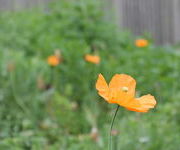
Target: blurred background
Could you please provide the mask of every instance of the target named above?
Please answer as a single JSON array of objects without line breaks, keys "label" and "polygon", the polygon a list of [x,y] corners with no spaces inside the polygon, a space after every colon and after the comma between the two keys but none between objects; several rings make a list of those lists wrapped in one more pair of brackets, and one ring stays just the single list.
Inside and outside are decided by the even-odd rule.
[{"label": "blurred background", "polygon": [[180,53],[179,49],[180,33],[180,0],[174,0],[84,0],[0,0],[0,119],[0,150],[108,150],[108,138],[111,119],[117,105],[106,103],[97,93],[95,86],[98,74],[102,73],[108,82],[115,73],[125,73],[134,77],[137,82],[137,96],[144,95],[150,93],[155,96],[158,104],[156,108],[144,114],[128,111],[121,107],[114,124],[113,137],[113,150],[180,150],[180,110],[180,77]]}]

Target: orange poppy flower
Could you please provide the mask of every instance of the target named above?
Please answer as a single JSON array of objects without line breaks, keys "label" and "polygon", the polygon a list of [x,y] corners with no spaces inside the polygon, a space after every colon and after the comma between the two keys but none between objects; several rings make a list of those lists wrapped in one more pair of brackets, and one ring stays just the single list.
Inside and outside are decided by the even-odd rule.
[{"label": "orange poppy flower", "polygon": [[57,66],[60,62],[60,58],[55,55],[51,55],[53,56],[49,56],[47,60],[48,64],[51,66]]},{"label": "orange poppy flower", "polygon": [[88,62],[96,64],[99,64],[100,62],[100,57],[96,55],[94,55],[86,54],[85,56],[85,60]]},{"label": "orange poppy flower", "polygon": [[138,47],[147,47],[149,43],[146,39],[138,39],[135,41],[135,45]]},{"label": "orange poppy flower", "polygon": [[129,110],[139,112],[147,112],[150,108],[154,108],[155,104],[156,106],[156,102],[155,97],[149,94],[138,98],[135,98],[135,92],[136,82],[131,76],[124,74],[118,74],[114,75],[109,84],[109,86],[102,75],[100,73],[98,79],[96,83],[96,88],[98,91],[99,95],[105,99],[108,103],[115,103],[119,105],[124,107]]}]

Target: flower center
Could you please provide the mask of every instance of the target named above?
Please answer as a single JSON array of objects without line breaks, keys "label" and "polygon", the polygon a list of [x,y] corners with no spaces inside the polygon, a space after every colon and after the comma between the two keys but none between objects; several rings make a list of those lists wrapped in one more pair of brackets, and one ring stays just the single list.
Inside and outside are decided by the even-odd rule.
[{"label": "flower center", "polygon": [[122,87],[122,91],[124,92],[128,92],[129,88],[128,90],[128,87]]}]

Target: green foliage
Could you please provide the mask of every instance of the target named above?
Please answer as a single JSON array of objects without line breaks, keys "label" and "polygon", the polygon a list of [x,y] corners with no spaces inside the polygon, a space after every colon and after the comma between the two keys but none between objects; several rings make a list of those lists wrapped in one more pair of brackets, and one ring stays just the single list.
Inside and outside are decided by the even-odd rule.
[{"label": "green foliage", "polygon": [[[98,96],[95,88],[95,84],[98,74],[102,73],[106,78],[108,82],[115,73],[127,73],[137,79],[137,94],[142,95],[150,93],[155,96],[158,102],[157,108],[148,114],[141,114],[129,112],[122,108],[121,109],[115,123],[115,127],[120,133],[113,137],[118,150],[119,149],[137,150],[141,149],[148,150],[176,150],[180,147],[179,140],[180,136],[179,101],[180,95],[179,93],[180,87],[179,83],[180,53],[172,47],[163,47],[155,46],[152,42],[148,47],[142,48],[137,48],[134,44],[134,38],[125,32],[121,32],[108,20],[106,20],[102,9],[102,3],[95,0],[60,0],[60,2],[52,3],[46,10],[30,10],[21,12],[2,14],[0,16],[0,22],[1,26],[0,31],[0,102],[0,149],[18,150],[25,149],[42,150],[40,149],[55,150],[59,149],[78,150],[82,149],[89,150],[103,150],[107,149],[109,127],[110,121],[114,106],[108,104]],[[52,68],[47,64],[46,60],[48,56],[53,54],[55,49],[60,49],[63,60],[57,67]],[[84,55],[89,54],[98,54],[101,58],[101,63],[97,65],[84,61]],[[92,128],[98,128],[98,138],[94,139],[90,133]]]}]

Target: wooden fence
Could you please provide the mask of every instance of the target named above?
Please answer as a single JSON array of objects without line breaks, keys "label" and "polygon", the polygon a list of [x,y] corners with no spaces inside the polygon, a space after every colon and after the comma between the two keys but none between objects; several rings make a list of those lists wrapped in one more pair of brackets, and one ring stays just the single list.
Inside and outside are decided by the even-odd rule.
[{"label": "wooden fence", "polygon": [[41,5],[41,6],[46,3],[52,0],[0,0],[0,10],[3,11],[10,10],[12,11],[21,9],[30,8],[34,6]]},{"label": "wooden fence", "polygon": [[125,28],[131,31],[136,35],[143,35],[145,32],[150,33],[157,43],[164,43],[162,44],[175,43],[180,42],[180,0],[111,0],[114,4],[114,5],[116,12],[118,24],[124,28]]},{"label": "wooden fence", "polygon": [[[116,11],[117,21],[120,26],[132,32],[136,35],[142,35],[145,33],[150,33],[157,43],[164,43],[162,44],[180,42],[180,0],[108,0],[110,3],[110,5],[113,5]],[[24,8],[29,8],[41,4],[41,5],[53,0],[0,0],[0,10],[16,10]]]}]

